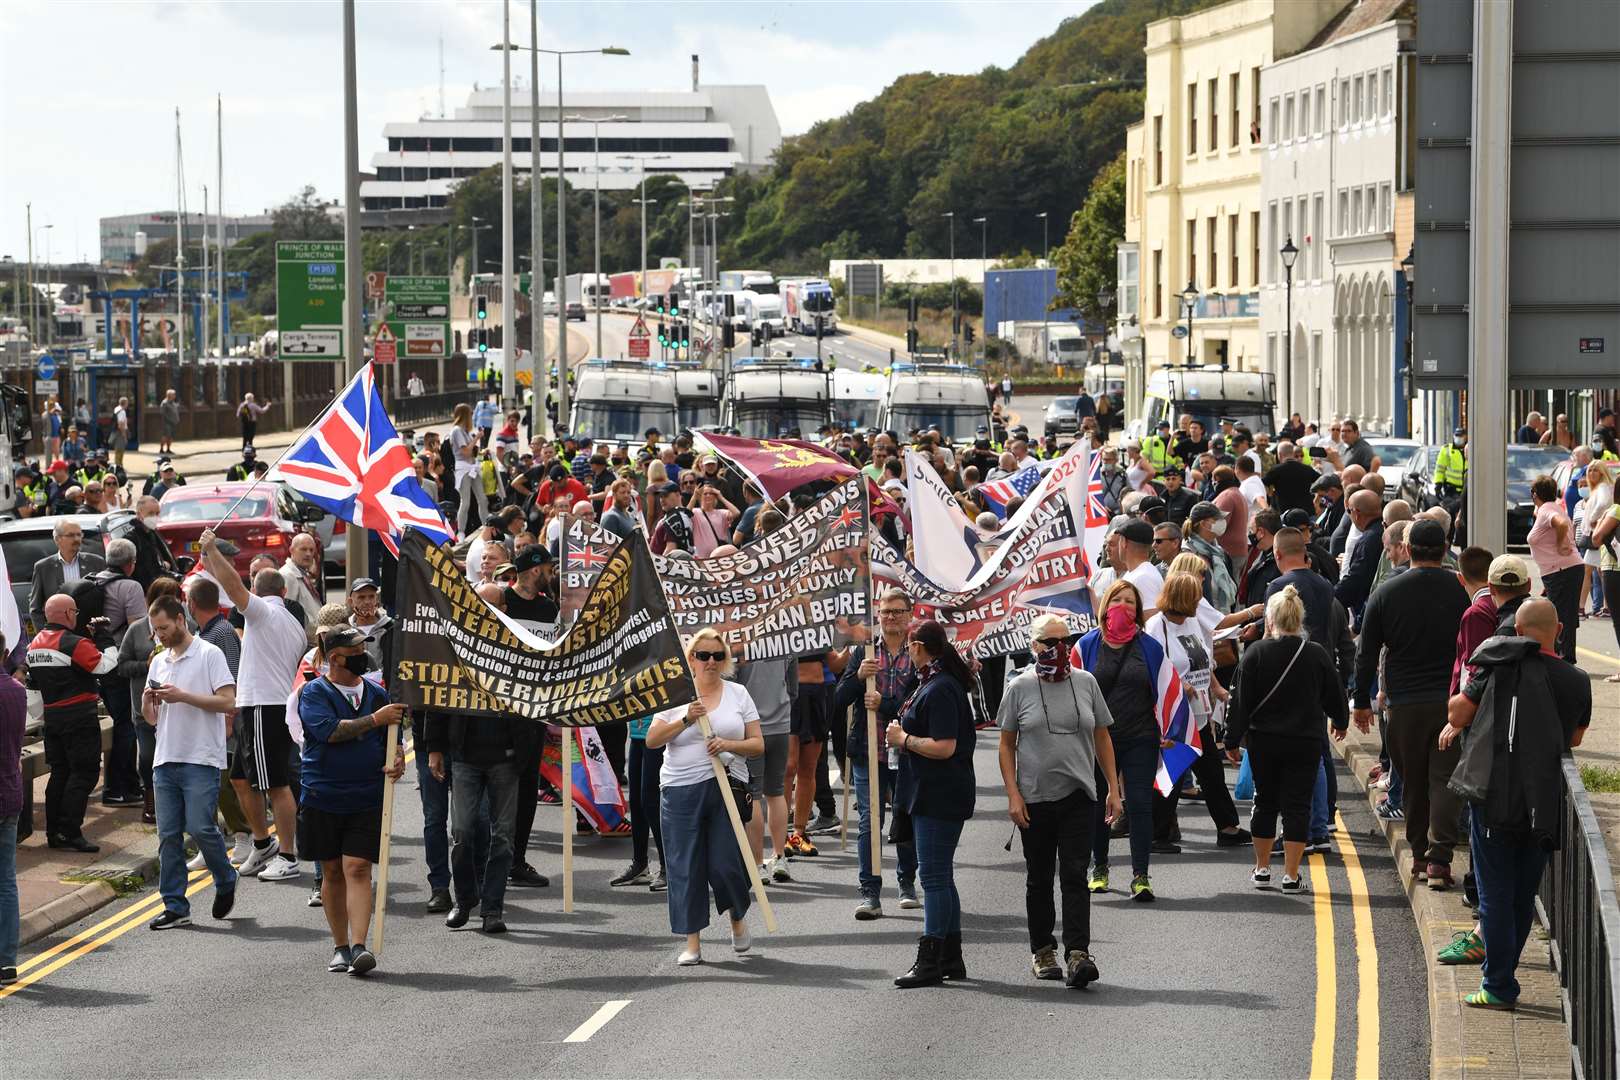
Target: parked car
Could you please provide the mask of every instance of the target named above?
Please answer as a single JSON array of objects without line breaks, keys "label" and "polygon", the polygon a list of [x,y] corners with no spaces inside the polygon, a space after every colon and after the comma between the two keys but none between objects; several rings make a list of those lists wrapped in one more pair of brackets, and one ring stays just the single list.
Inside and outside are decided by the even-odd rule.
[{"label": "parked car", "polygon": [[566,320],[571,321],[586,321],[586,309],[582,302],[575,301],[569,301],[566,306]]},{"label": "parked car", "polygon": [[[0,522],[0,550],[3,554],[13,594],[26,631],[30,631],[29,606],[34,566],[41,559],[57,551],[53,533],[60,516],[41,516]],[[127,537],[135,527],[135,513],[125,509],[102,514],[72,514],[71,519],[80,525],[84,534],[84,549],[105,557],[106,546],[114,539]],[[191,561],[176,559],[170,550],[164,567],[177,577],[190,569]]]},{"label": "parked car", "polygon": [[1408,465],[1422,445],[1417,440],[1382,436],[1368,436],[1367,441],[1379,460],[1379,472],[1384,480],[1384,500],[1386,504],[1399,496]]},{"label": "parked car", "polygon": [[[1514,446],[1507,447],[1505,512],[1507,516],[1507,542],[1510,547],[1526,546],[1528,533],[1534,518],[1534,507],[1530,492],[1531,483],[1541,475],[1553,476],[1568,458],[1568,452],[1557,446]],[[1403,491],[1417,509],[1441,504],[1433,483],[1434,466],[1440,447],[1422,447],[1423,454],[1414,456]]]},{"label": "parked car", "polygon": [[1046,408],[1043,433],[1044,437],[1076,437],[1079,431],[1078,396],[1055,397]]},{"label": "parked car", "polygon": [[[326,514],[284,484],[235,482],[211,484],[191,484],[170,490],[161,498],[157,529],[175,557],[198,558],[201,533],[219,522],[229,509],[229,517],[216,527],[217,536],[237,546],[232,562],[245,581],[253,558],[266,554],[280,563],[285,559],[293,537],[300,531],[312,532],[320,542],[319,529],[305,527],[324,523]],[[344,545],[332,544],[334,557],[342,554]]]}]

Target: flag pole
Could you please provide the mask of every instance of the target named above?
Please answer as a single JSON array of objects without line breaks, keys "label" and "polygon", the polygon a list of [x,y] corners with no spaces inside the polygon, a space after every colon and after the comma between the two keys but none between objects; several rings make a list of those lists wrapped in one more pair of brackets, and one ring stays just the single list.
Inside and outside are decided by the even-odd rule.
[{"label": "flag pole", "polygon": [[384,929],[388,892],[388,880],[395,781],[388,773],[394,768],[401,750],[399,731],[391,731],[386,741],[388,749],[385,766],[385,783],[382,808],[377,880],[372,920],[371,951],[378,956],[382,955],[384,940]]},{"label": "flag pole", "polygon": [[561,742],[561,801],[563,810],[562,835],[562,845],[563,909],[565,913],[573,913],[573,844],[575,829],[575,815],[572,793],[572,768],[573,728],[560,726]]},{"label": "flag pole", "polygon": [[[752,858],[752,848],[734,798],[726,771],[717,757],[711,755],[710,761],[738,846],[741,859],[747,870],[756,901],[761,910],[767,931],[773,933],[777,931],[778,925],[759,873],[759,868]],[[709,718],[705,713],[699,720],[701,731],[706,741],[714,737]]]}]

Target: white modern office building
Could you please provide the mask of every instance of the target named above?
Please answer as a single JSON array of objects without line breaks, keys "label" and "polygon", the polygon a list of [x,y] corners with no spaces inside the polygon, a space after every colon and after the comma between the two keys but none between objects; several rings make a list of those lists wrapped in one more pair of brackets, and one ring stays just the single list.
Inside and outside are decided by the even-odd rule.
[{"label": "white modern office building", "polygon": [[[649,174],[672,174],[693,187],[705,189],[727,175],[765,168],[782,142],[781,128],[764,85],[701,85],[694,56],[692,87],[684,90],[563,90],[563,170],[571,186],[588,188],[595,182],[596,136],[600,137],[601,189],[626,190],[638,185],[643,166]],[[361,183],[362,208],[367,211],[424,210],[446,206],[454,184],[502,162],[503,88],[499,86],[473,89],[465,106],[448,116],[387,123],[383,130],[386,146],[370,157],[375,177]],[[532,169],[530,88],[514,79],[512,109],[514,167],[522,173]],[[538,164],[545,174],[557,174],[557,92],[542,83],[539,98],[540,143]]]}]

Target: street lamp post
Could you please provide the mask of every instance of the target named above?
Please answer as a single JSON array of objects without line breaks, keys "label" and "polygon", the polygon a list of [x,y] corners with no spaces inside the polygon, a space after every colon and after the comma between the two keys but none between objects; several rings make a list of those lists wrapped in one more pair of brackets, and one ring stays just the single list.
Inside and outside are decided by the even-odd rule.
[{"label": "street lamp post", "polygon": [[[1049,242],[1048,238],[1049,212],[1043,211],[1035,215],[1042,221],[1043,241],[1042,267],[1044,271],[1049,268]],[[1050,300],[1043,304],[1042,321],[1042,340],[1043,360],[1049,360],[1051,349],[1049,341],[1049,326],[1048,311],[1050,304]]]},{"label": "street lamp post", "polygon": [[1099,312],[1103,326],[1104,340],[1103,345],[1105,372],[1108,361],[1108,341],[1110,322],[1109,313],[1114,300],[1114,292],[1105,285],[1098,292],[1096,296]]},{"label": "street lamp post", "polygon": [[484,220],[472,214],[469,218],[471,223],[469,227],[473,235],[473,254],[471,271],[469,275],[469,286],[479,272],[479,258],[478,233],[488,226],[483,224]]},{"label": "street lamp post", "polygon": [[1406,420],[1406,429],[1402,434],[1409,437],[1412,430],[1412,403],[1415,396],[1414,347],[1414,334],[1415,260],[1413,250],[1411,246],[1400,264],[1403,270],[1406,307],[1406,338],[1405,342],[1406,360],[1402,387]]},{"label": "street lamp post", "polygon": [[954,256],[954,218],[955,214],[954,210],[940,215],[949,221],[949,237],[952,319],[952,335],[951,356],[954,360],[959,353],[959,315]]},{"label": "street lamp post", "polygon": [[[988,219],[987,215],[971,219],[973,223],[981,224],[981,321],[984,313],[984,289],[983,282],[985,277],[984,268],[987,261],[987,223]],[[981,331],[980,337],[980,349],[985,350],[985,336]],[[985,327],[981,326],[982,331]]]},{"label": "street lamp post", "polygon": [[1282,393],[1285,415],[1291,415],[1292,338],[1293,334],[1291,310],[1292,273],[1299,251],[1289,235],[1279,252],[1285,271],[1285,358],[1283,374]]},{"label": "street lamp post", "polygon": [[600,146],[599,129],[601,121],[614,122],[626,119],[623,114],[614,114],[605,117],[589,118],[579,115],[567,117],[570,121],[589,122],[593,129],[593,281],[592,286],[595,311],[595,355],[600,358],[603,354],[601,298],[599,293],[601,272],[600,255]]},{"label": "street lamp post", "polygon": [[1187,286],[1179,295],[1182,304],[1186,311],[1187,319],[1187,334],[1186,365],[1190,368],[1193,364],[1193,344],[1192,340],[1194,313],[1200,295],[1193,282],[1190,278]]},{"label": "street lamp post", "polygon": [[655,161],[668,160],[671,155],[635,156],[620,155],[619,160],[632,160],[639,164],[639,198],[634,201],[640,206],[640,276],[638,280],[638,292],[643,299],[647,294],[646,276],[647,272],[647,207],[649,203],[656,204],[657,200],[647,200],[645,186],[647,177],[646,162],[650,160]]}]

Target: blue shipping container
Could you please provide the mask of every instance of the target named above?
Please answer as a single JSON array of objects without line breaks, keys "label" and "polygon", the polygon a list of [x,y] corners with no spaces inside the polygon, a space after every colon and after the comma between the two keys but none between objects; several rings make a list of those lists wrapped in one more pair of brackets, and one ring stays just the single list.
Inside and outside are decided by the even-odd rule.
[{"label": "blue shipping container", "polygon": [[1027,321],[1076,322],[1080,312],[1067,308],[1047,311],[1047,306],[1057,294],[1057,277],[1055,268],[987,270],[985,281],[984,326],[991,335],[1000,323],[1008,321]]}]

